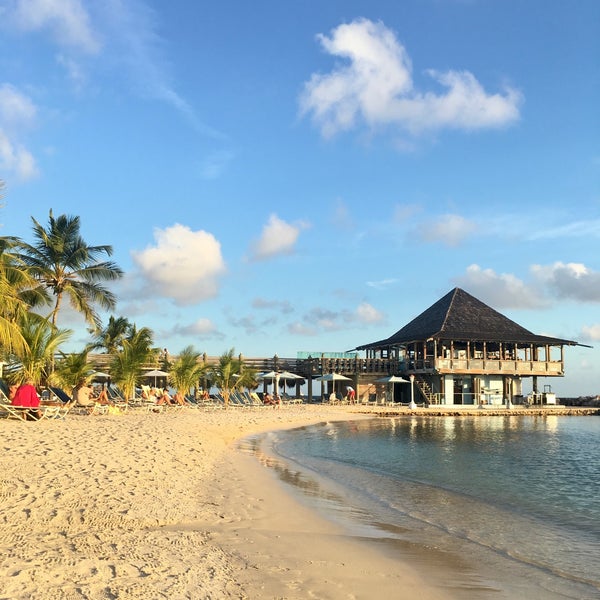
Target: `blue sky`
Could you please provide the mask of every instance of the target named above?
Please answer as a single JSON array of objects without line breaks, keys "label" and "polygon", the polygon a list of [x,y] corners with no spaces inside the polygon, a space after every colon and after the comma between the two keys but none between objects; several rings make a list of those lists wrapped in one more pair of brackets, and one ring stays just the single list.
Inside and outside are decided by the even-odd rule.
[{"label": "blue sky", "polygon": [[[535,333],[576,340],[596,348],[567,348],[567,377],[548,381],[562,395],[600,394],[600,267],[599,110],[600,3],[595,0],[445,0],[289,2],[275,1],[168,2],[133,0],[0,0],[0,176],[7,184],[0,233],[31,240],[31,216],[45,223],[49,212],[81,216],[83,237],[91,244],[110,244],[126,276],[114,289],[119,299],[116,314],[155,331],[157,345],[175,352],[190,344],[214,356],[232,347],[248,356],[296,356],[297,351],[342,351],[389,336],[457,285]],[[67,311],[60,324],[74,328],[73,348],[87,341],[81,322]]]}]

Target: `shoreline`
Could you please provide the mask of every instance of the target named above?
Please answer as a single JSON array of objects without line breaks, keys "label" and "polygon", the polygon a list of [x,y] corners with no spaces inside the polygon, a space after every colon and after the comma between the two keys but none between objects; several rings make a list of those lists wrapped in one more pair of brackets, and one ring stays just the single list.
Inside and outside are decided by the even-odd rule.
[{"label": "shoreline", "polygon": [[429,586],[408,567],[355,542],[315,512],[300,506],[255,459],[236,450],[233,442],[255,434],[334,420],[369,418],[346,407],[308,406],[250,411],[234,409],[210,412],[188,409],[154,413],[88,416],[69,415],[65,420],[44,420],[36,423],[1,419],[0,430],[4,451],[0,456],[0,575],[3,598],[57,600],[124,598],[128,600],[155,598],[304,598],[311,594],[332,599],[372,597],[373,587],[394,589],[394,597],[442,600],[444,596]]},{"label": "shoreline", "polygon": [[[354,539],[316,511],[299,502],[257,458],[239,450],[236,443],[249,436],[323,422],[390,416],[414,418],[437,416],[428,409],[390,411],[384,407],[336,406],[313,404],[249,410],[233,408],[226,411],[174,410],[159,414],[143,412],[93,416],[68,415],[65,420],[44,420],[36,423],[1,419],[0,431],[4,452],[0,454],[0,577],[3,583],[0,598],[58,600],[122,598],[129,600],[156,598],[304,598],[309,596],[333,599],[373,597],[373,590],[389,589],[395,598],[445,599],[450,594],[426,581],[405,561],[393,560],[374,544]],[[445,412],[445,416],[493,413],[487,410]],[[532,410],[503,410],[504,416],[533,415]],[[565,414],[544,408],[543,415]]]}]

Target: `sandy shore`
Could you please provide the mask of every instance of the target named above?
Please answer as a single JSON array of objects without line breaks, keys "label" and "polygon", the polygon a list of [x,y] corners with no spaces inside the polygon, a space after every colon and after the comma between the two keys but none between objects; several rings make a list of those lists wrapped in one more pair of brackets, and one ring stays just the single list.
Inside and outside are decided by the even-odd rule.
[{"label": "sandy shore", "polygon": [[427,586],[409,567],[387,558],[365,544],[358,544],[285,493],[271,471],[262,467],[256,459],[235,449],[233,442],[252,433],[335,419],[356,418],[348,408],[305,406],[278,410],[202,412],[190,409],[160,414],[145,413],[97,416],[69,416],[63,421],[22,422],[0,419],[2,450],[0,458],[0,599],[95,599],[341,598],[441,598],[440,593]]}]

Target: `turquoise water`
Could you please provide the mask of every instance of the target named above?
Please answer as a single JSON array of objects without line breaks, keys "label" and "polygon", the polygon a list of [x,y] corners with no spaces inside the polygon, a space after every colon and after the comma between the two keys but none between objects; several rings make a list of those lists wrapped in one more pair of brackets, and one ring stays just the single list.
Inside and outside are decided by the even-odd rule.
[{"label": "turquoise water", "polygon": [[278,458],[272,462],[280,476],[316,508],[347,528],[351,535],[359,536],[421,569],[431,581],[456,598],[600,599],[600,417],[511,417],[411,418],[377,419],[323,424],[256,438],[254,445]]}]

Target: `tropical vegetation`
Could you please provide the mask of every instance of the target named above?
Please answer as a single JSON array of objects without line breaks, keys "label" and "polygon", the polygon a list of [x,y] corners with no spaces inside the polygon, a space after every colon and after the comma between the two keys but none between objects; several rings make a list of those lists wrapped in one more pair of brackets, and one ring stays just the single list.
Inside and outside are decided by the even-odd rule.
[{"label": "tropical vegetation", "polygon": [[[154,332],[146,327],[138,327],[126,317],[111,314],[104,325],[100,317],[101,312],[112,312],[116,305],[116,297],[106,285],[121,277],[124,272],[113,262],[106,259],[112,255],[112,247],[108,245],[90,245],[81,235],[80,217],[65,215],[55,216],[50,209],[47,225],[43,225],[32,217],[33,243],[14,237],[0,236],[0,362],[5,365],[3,377],[12,383],[18,383],[29,377],[38,385],[56,385],[69,390],[81,379],[90,381],[97,366],[92,365],[92,352],[96,356],[107,355],[107,360],[100,362],[126,399],[134,398],[137,387],[149,368],[160,368],[168,372],[168,383],[185,396],[201,386],[218,388],[227,406],[232,393],[237,390],[256,387],[256,370],[247,367],[232,349],[223,354],[216,365],[208,368],[205,357],[191,345],[172,357],[154,346]],[[66,300],[87,322],[90,340],[80,352],[64,352],[63,348],[70,339],[73,331],[58,326],[59,314]],[[0,201],[5,186],[0,179]]]},{"label": "tropical vegetation", "polygon": [[224,401],[225,407],[228,407],[232,392],[246,388],[255,388],[257,385],[257,373],[255,369],[247,367],[244,363],[241,357],[234,357],[235,351],[233,348],[220,356],[218,363],[211,371],[210,377],[213,384],[219,389]]},{"label": "tropical vegetation", "polygon": [[190,394],[192,390],[198,388],[199,381],[205,378],[207,374],[207,370],[206,363],[202,362],[201,354],[194,349],[193,346],[188,346],[180,352],[171,365],[169,373],[169,382],[176,390],[184,395]]},{"label": "tropical vegetation", "polygon": [[61,215],[55,218],[50,209],[48,223],[46,228],[32,217],[35,242],[31,244],[18,240],[16,246],[18,251],[17,258],[26,268],[41,289],[51,291],[54,297],[54,302],[51,314],[52,325],[56,326],[58,315],[64,295],[68,298],[72,307],[84,317],[86,321],[96,329],[100,327],[100,319],[96,310],[96,305],[107,311],[113,310],[116,304],[116,299],[113,293],[104,286],[102,282],[116,280],[124,274],[114,262],[98,260],[103,255],[112,256],[112,246],[106,245],[93,246],[86,243],[80,233],[80,218],[76,216]]}]

